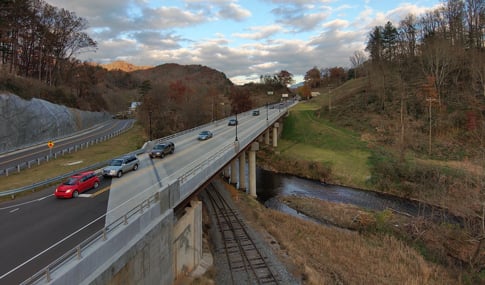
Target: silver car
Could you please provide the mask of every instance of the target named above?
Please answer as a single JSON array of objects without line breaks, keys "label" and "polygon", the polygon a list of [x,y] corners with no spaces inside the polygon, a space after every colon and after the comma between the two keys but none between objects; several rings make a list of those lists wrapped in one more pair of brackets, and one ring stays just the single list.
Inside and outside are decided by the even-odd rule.
[{"label": "silver car", "polygon": [[110,176],[114,177],[115,176],[119,178],[120,177],[125,173],[132,170],[137,170],[139,166],[139,159],[135,156],[137,155],[129,155],[121,158],[113,159],[108,166],[103,169],[103,176],[108,177],[106,176]]}]

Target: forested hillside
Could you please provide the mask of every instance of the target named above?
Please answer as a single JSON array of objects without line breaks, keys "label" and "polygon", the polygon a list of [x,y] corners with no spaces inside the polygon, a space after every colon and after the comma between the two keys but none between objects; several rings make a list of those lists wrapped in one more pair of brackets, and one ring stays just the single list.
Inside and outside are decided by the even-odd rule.
[{"label": "forested hillside", "polygon": [[[370,57],[364,61],[354,58],[354,62],[361,62],[354,68],[353,79],[341,85],[331,81],[315,82],[311,72],[307,74],[307,84],[313,83],[322,95],[323,101],[315,116],[335,125],[356,130],[372,152],[368,162],[371,174],[367,187],[381,191],[438,205],[464,218],[464,227],[477,245],[475,253],[483,252],[485,237],[484,217],[485,187],[485,71],[484,26],[485,13],[483,1],[449,1],[444,7],[420,17],[408,16],[396,25],[389,22],[370,31],[367,47]],[[483,261],[476,254],[470,264],[483,266]]]},{"label": "forested hillside", "polygon": [[[106,111],[114,114],[127,112],[131,102],[142,102],[142,106],[136,114],[129,114],[136,117],[146,130],[153,129],[153,135],[158,137],[189,128],[269,102],[277,101],[281,95],[267,96],[267,90],[281,90],[288,92],[280,80],[287,80],[291,78],[271,78],[271,83],[259,86],[236,87],[220,72],[205,66],[195,65],[182,66],[174,63],[163,64],[155,67],[139,67],[123,62],[101,65],[78,61],[75,56],[81,52],[96,50],[97,44],[84,32],[88,24],[85,19],[78,17],[75,13],[50,5],[44,1],[22,0],[8,0],[0,2],[0,90],[15,94],[25,99],[38,98],[69,107],[92,111]],[[265,98],[249,99],[255,95]]]}]

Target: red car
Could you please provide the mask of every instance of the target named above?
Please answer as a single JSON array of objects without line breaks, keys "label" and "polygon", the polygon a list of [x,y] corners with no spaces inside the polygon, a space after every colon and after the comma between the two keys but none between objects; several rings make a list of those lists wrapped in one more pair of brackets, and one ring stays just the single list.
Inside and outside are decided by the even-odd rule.
[{"label": "red car", "polygon": [[84,172],[76,174],[72,176],[67,180],[56,188],[54,195],[59,198],[74,198],[78,197],[80,193],[84,192],[92,188],[98,188],[100,181],[98,177],[93,170],[92,171]]}]

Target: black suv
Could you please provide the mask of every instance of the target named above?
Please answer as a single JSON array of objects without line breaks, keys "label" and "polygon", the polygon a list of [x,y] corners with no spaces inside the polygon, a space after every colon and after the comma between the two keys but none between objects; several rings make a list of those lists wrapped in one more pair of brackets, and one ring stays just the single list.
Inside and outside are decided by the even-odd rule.
[{"label": "black suv", "polygon": [[173,154],[175,150],[175,147],[173,142],[166,142],[164,143],[158,144],[153,147],[149,154],[150,158],[153,158],[158,157],[162,158],[167,154]]}]

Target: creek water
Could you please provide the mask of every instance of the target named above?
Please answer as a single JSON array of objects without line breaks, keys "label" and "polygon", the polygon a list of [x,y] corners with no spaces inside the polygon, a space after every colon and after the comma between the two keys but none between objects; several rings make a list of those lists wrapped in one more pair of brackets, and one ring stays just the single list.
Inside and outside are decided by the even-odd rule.
[{"label": "creek water", "polygon": [[460,220],[434,207],[414,201],[380,193],[341,186],[321,183],[321,182],[300,178],[293,176],[280,174],[258,168],[256,174],[256,184],[258,200],[267,207],[275,209],[291,214],[302,216],[293,209],[278,201],[277,196],[294,196],[314,198],[334,202],[352,204],[369,210],[380,211],[388,209],[404,214],[412,216],[416,216],[420,215],[447,222],[460,224]]}]

